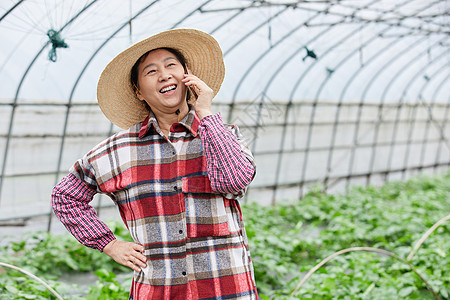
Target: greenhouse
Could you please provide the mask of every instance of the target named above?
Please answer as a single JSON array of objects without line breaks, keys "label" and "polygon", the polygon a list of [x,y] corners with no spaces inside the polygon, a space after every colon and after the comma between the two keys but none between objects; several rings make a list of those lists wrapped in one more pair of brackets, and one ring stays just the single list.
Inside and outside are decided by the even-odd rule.
[{"label": "greenhouse", "polygon": [[[241,202],[260,299],[448,299],[450,291],[450,221],[450,28],[450,2],[446,0],[229,0],[155,0],[151,1],[59,0],[5,0],[0,5],[0,34],[2,38],[0,74],[0,261],[25,269],[41,278],[66,299],[121,299],[129,293],[129,272],[104,255],[86,250],[73,239],[55,217],[51,207],[51,190],[65,176],[76,161],[102,141],[121,130],[104,116],[97,103],[97,84],[102,71],[117,54],[143,39],[162,31],[179,28],[196,28],[213,36],[221,46],[225,67],[224,81],[212,104],[213,112],[220,112],[224,122],[238,126],[255,158],[256,174]],[[57,296],[37,281],[0,267],[0,299],[48,299]],[[113,201],[106,194],[97,194],[91,204],[120,238],[129,239]],[[340,251],[345,251],[314,272],[308,273],[323,260]],[[79,283],[85,289],[72,286],[71,274],[76,278],[88,277],[88,282]],[[49,261],[42,264],[25,265],[27,259]],[[54,258],[50,250],[64,253],[65,258]],[[38,247],[48,248],[49,252],[39,253]],[[97,286],[86,288],[93,279]]]}]

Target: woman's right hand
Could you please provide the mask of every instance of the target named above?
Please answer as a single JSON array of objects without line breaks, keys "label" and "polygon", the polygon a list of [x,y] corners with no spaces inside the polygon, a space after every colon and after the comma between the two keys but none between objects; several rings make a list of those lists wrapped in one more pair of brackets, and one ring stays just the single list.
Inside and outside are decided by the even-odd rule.
[{"label": "woman's right hand", "polygon": [[141,271],[140,267],[145,268],[146,266],[146,256],[143,255],[144,250],[144,246],[131,242],[121,241],[117,240],[113,240],[104,247],[103,252],[109,256],[113,259],[118,263],[128,267],[135,271],[140,272]]}]

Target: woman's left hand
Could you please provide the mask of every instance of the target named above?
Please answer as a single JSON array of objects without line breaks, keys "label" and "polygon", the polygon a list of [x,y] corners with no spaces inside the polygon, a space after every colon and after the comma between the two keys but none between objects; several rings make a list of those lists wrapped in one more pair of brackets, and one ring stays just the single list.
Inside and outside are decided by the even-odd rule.
[{"label": "woman's left hand", "polygon": [[214,95],[214,91],[204,82],[196,76],[189,72],[190,73],[183,76],[186,77],[182,80],[186,86],[191,88],[196,95],[195,103],[190,101],[195,107],[198,115],[200,119],[207,116],[212,114],[211,107],[212,102]]}]

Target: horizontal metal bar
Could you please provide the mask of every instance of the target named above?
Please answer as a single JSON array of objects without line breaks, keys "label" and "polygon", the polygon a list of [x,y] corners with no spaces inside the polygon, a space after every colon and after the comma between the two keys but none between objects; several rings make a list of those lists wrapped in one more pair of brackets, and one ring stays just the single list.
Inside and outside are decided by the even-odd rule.
[{"label": "horizontal metal bar", "polygon": [[[335,184],[341,180],[346,180],[350,179],[366,177],[376,175],[381,175],[386,176],[390,174],[409,171],[413,171],[432,168],[450,166],[450,163],[439,163],[437,164],[433,164],[421,166],[417,166],[409,168],[404,168],[394,169],[382,171],[377,171],[369,173],[364,173],[352,174],[344,176],[331,176],[327,178]],[[316,179],[311,179],[300,182],[287,183],[275,185],[253,186],[255,185],[250,186],[249,191],[279,190],[283,189],[301,187],[306,185],[320,182],[324,178],[314,178]],[[35,217],[48,216],[48,212],[46,213],[41,213],[29,214],[20,216],[21,219],[26,219]],[[19,217],[15,216],[10,217],[0,217],[0,221],[4,222],[10,220],[18,219]],[[110,204],[101,205],[102,208],[107,208],[115,206],[111,200]]]},{"label": "horizontal metal bar", "polygon": [[[442,163],[432,164],[421,166],[417,166],[406,168],[391,169],[389,170],[376,171],[369,173],[364,173],[350,174],[342,176],[329,176],[327,180],[335,181],[346,180],[350,179],[366,177],[376,175],[381,175],[386,176],[390,174],[409,171],[413,171],[432,168],[450,166],[450,162],[446,163]],[[322,178],[315,178],[313,179],[309,179],[301,182],[283,183],[285,184],[272,185],[256,186],[252,185],[249,190],[265,190],[284,189],[288,188],[301,187],[310,184],[318,183],[324,179]]]},{"label": "horizontal metal bar", "polygon": [[[334,106],[341,107],[356,106],[379,107],[391,107],[395,108],[404,106],[409,107],[414,107],[423,105],[419,101],[404,99],[403,102],[394,101],[390,102],[387,99],[385,103],[363,101],[356,102],[348,101],[344,103],[335,101],[319,100],[308,100],[300,101],[300,100],[290,103],[283,100],[271,100],[263,103],[274,105],[299,107],[297,106],[307,106],[311,105],[316,106]],[[13,106],[17,107],[22,106],[60,106],[64,107],[71,106],[69,107],[88,106],[98,106],[97,102],[76,102],[70,104],[66,102],[50,102],[46,101],[40,102],[27,102],[23,103],[3,102],[0,99],[0,106]],[[225,102],[222,100],[215,100],[212,104],[213,106],[225,106],[229,107],[242,106],[248,106],[249,104],[260,105],[260,100],[256,99],[254,100],[243,100],[235,103]],[[450,105],[447,99],[443,99],[442,100],[434,99],[432,105],[438,107],[444,106],[445,107]],[[432,101],[428,100],[422,100],[426,103]]]},{"label": "horizontal metal bar", "polygon": [[95,103],[87,103],[89,102],[83,103],[70,103],[72,104],[64,103],[24,103],[0,102],[0,106],[9,106],[13,107],[30,106],[48,106],[63,107],[67,107],[86,106],[96,106],[99,104]]},{"label": "horizontal metal bar", "polygon": [[[349,150],[354,148],[354,145],[339,145],[341,146],[328,147],[330,146],[316,147],[312,147],[308,149],[304,148],[300,149],[280,150],[267,151],[255,152],[253,156],[277,155],[282,153],[285,154],[292,154],[306,152],[306,151],[313,152],[329,151],[344,150]],[[5,174],[4,178],[22,177],[43,176],[54,175],[58,173],[64,173],[68,170],[60,170],[59,172],[55,171],[21,173]],[[358,149],[365,148],[382,147],[391,146],[391,142],[372,143],[358,144],[357,147]],[[422,140],[413,141],[400,141],[395,144],[395,146],[410,145],[421,145],[425,142]],[[426,142],[429,143],[435,143],[440,142],[443,139],[437,138],[435,139],[427,139]]]},{"label": "horizontal metal bar", "polygon": [[[343,150],[347,150],[355,148],[355,145],[351,144],[346,145],[335,146],[331,147],[327,146],[319,147],[314,147],[298,149],[282,150],[283,151],[278,150],[268,151],[255,152],[254,155],[256,156],[271,155],[285,153],[289,154],[307,152],[305,151],[314,152],[326,151]],[[391,146],[391,141],[387,142],[358,144],[356,146],[357,149],[366,148],[380,147]],[[420,144],[419,145],[423,144],[424,140],[420,140],[416,141],[401,141],[396,143],[395,146]],[[439,142],[443,139],[427,139],[426,142],[428,143]]]},{"label": "horizontal metal bar", "polygon": [[[11,138],[18,139],[39,139],[54,138],[58,139],[62,138],[62,135],[58,134],[40,134],[42,135],[35,134],[37,135],[26,134],[22,135],[14,134],[15,135],[10,135]],[[108,135],[109,131],[102,134],[92,134],[88,133],[88,134],[83,133],[77,134],[66,134],[65,137],[68,138],[85,138],[89,137],[96,138],[104,138],[108,137]],[[4,135],[0,135],[0,138],[7,138],[7,135],[2,134]]]},{"label": "horizontal metal bar", "polygon": [[[237,124],[241,130],[248,129],[250,130],[258,128],[259,129],[263,128],[266,129],[274,128],[286,126],[291,127],[301,127],[310,125],[306,122],[289,122],[285,124],[283,123],[276,123],[256,125]],[[15,134],[10,136],[11,138],[16,139],[43,139],[50,138],[57,139],[62,138],[62,135],[56,134],[34,134],[36,135],[27,134],[21,135]],[[413,121],[415,125],[430,123],[428,119],[414,119],[410,119],[396,120],[395,119],[387,120],[383,120],[382,125],[396,124],[411,124]],[[107,133],[105,130],[105,133],[95,134],[88,133],[70,134],[65,135],[66,138],[104,138],[108,136],[109,130]],[[370,120],[366,121],[340,121],[338,126],[343,126],[356,125],[361,126],[366,125],[375,125],[380,123],[377,121]],[[330,121],[327,122],[315,122],[313,127],[323,127],[335,125]],[[442,119],[438,119],[434,118],[434,121],[440,121],[444,122],[446,119],[443,117]],[[0,137],[1,138],[7,138],[7,135],[3,134]]]}]

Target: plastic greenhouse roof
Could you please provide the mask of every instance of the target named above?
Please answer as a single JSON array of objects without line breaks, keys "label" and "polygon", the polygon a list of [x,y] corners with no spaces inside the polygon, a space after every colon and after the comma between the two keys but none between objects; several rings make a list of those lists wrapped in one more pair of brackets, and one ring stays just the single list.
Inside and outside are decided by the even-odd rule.
[{"label": "plastic greenhouse roof", "polygon": [[[203,0],[106,1],[102,0],[80,1],[23,1],[3,1],[0,5],[0,34],[2,41],[0,67],[0,104],[90,102],[95,103],[97,80],[105,65],[117,54],[132,44],[158,32],[172,28],[196,28],[212,34],[219,42],[223,50],[226,67],[226,78],[217,99],[220,103],[255,99],[262,94],[273,100],[286,101],[356,101],[387,102],[424,100],[447,102],[449,93],[449,1],[400,0],[284,1],[233,1]],[[68,47],[52,49],[52,41],[48,35],[52,29]],[[57,35],[53,40],[53,45],[57,46]]]},{"label": "plastic greenhouse roof", "polygon": [[252,151],[258,159],[259,174],[252,186],[253,198],[273,190],[273,198],[299,197],[307,184],[321,181],[346,184],[352,179],[370,178],[375,173],[387,178],[386,174],[448,165],[450,146],[448,135],[450,60],[450,2],[446,0],[283,0],[228,0],[146,0],[121,1],[111,0],[5,0],[0,3],[0,191],[0,220],[49,213],[49,191],[72,164],[96,144],[116,130],[102,114],[96,103],[96,87],[99,76],[110,60],[132,44],[158,32],[174,28],[196,28],[212,34],[222,47],[226,68],[225,80],[213,104],[224,114],[224,120],[239,125],[252,140]]}]

